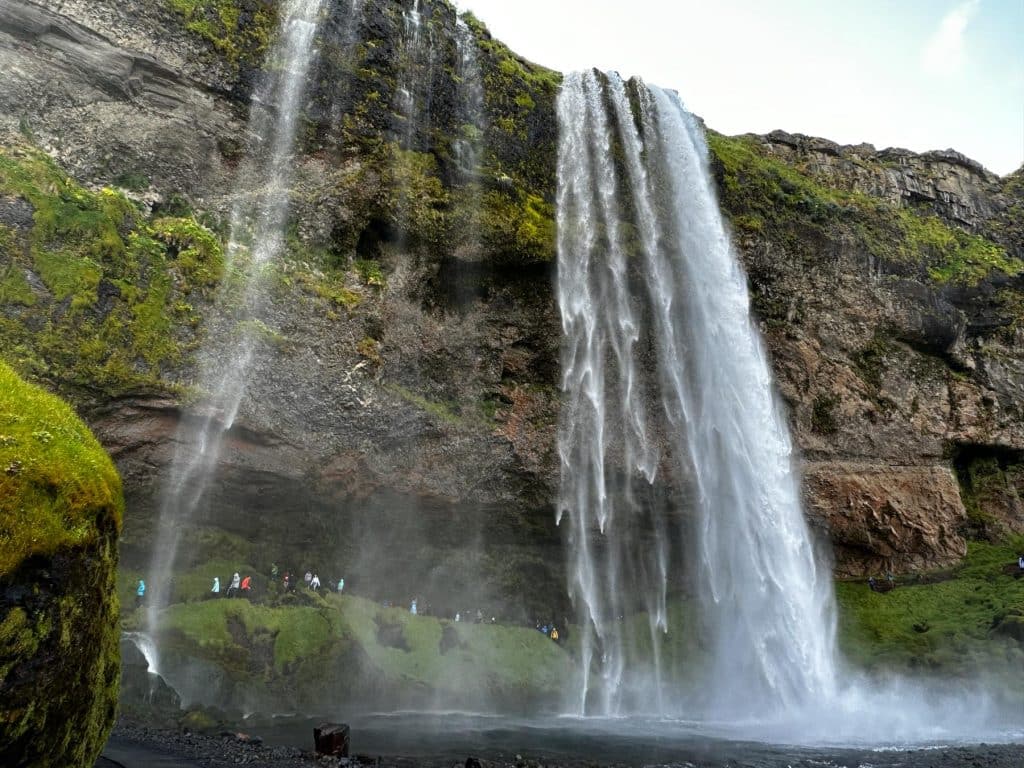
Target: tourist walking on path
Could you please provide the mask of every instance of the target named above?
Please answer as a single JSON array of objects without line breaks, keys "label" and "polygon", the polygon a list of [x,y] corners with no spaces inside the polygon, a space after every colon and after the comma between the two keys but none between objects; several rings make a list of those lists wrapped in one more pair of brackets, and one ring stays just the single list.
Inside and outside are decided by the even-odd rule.
[{"label": "tourist walking on path", "polygon": [[310,586],[313,591],[318,591],[321,585],[320,579],[317,574],[314,574],[310,582]]},{"label": "tourist walking on path", "polygon": [[138,583],[136,595],[136,606],[141,605],[144,600],[145,595],[146,587],[144,580],[140,579]]},{"label": "tourist walking on path", "polygon": [[248,575],[241,581],[241,589],[244,595],[248,597],[251,593],[252,580],[250,575]]},{"label": "tourist walking on path", "polygon": [[312,576],[311,572],[307,571],[304,576],[303,579],[306,587],[309,588],[312,580]]},{"label": "tourist walking on path", "polygon": [[220,590],[220,586],[219,577],[215,576],[212,584],[211,593],[215,595],[215,596],[219,596]]},{"label": "tourist walking on path", "polygon": [[337,585],[337,591],[340,595],[343,592],[345,584],[345,578],[339,578]]},{"label": "tourist walking on path", "polygon": [[227,597],[233,597],[238,591],[240,587],[240,581],[241,581],[239,573],[235,572],[232,577],[231,583],[229,588],[227,591]]}]

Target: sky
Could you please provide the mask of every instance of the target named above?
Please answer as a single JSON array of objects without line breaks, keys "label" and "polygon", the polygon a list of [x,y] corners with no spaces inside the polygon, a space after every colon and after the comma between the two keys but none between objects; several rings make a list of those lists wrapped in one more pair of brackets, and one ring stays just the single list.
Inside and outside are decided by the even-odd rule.
[{"label": "sky", "polygon": [[1024,0],[659,0],[455,0],[460,10],[471,10],[500,39],[525,58],[563,72],[598,66],[678,91],[691,111],[705,119],[709,127],[727,134],[782,130],[823,137],[845,144],[868,142],[880,149],[894,145],[917,151],[954,148],[1002,176],[1024,164]]}]

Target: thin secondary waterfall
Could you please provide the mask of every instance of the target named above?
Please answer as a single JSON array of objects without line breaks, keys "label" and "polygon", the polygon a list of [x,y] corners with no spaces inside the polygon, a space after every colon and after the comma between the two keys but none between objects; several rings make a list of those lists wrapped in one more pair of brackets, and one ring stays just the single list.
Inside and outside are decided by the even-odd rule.
[{"label": "thin secondary waterfall", "polygon": [[247,387],[250,367],[258,345],[257,332],[266,299],[263,283],[263,270],[283,249],[293,171],[292,157],[298,120],[315,51],[314,43],[325,0],[288,0],[280,6],[279,37],[268,58],[267,74],[253,97],[249,125],[250,133],[260,142],[240,174],[231,219],[231,233],[226,255],[226,272],[239,280],[238,295],[228,286],[221,292],[239,307],[237,324],[222,338],[213,338],[201,369],[199,387],[207,399],[205,414],[197,423],[182,422],[169,481],[163,490],[159,530],[149,572],[148,629],[152,635],[159,612],[170,601],[169,587],[184,525],[193,519],[216,469],[224,435],[233,425]]},{"label": "thin secondary waterfall", "polygon": [[434,61],[433,28],[431,24],[433,6],[428,4],[429,15],[424,15],[423,0],[414,0],[410,9],[403,12],[405,30],[404,57],[397,89],[397,110],[404,120],[402,149],[418,149],[417,135],[421,128],[421,118],[430,113],[433,91]]},{"label": "thin secondary waterfall", "polygon": [[483,147],[484,121],[484,89],[475,34],[466,22],[461,18],[457,18],[456,27],[457,72],[459,77],[460,112],[462,123],[454,146],[460,169],[466,177],[472,179],[476,177]]},{"label": "thin secondary waterfall", "polygon": [[[589,72],[567,76],[559,100],[558,293],[564,329],[563,362],[565,398],[559,436],[562,476],[558,506],[560,520],[568,524],[570,587],[581,621],[582,678],[575,709],[613,715],[625,708],[663,709],[667,684],[658,651],[660,631],[681,631],[666,622],[671,558],[664,538],[673,521],[692,507],[695,531],[687,560],[700,611],[700,635],[711,656],[698,696],[706,714],[756,717],[832,698],[836,686],[833,600],[829,570],[819,566],[803,513],[785,416],[776,397],[765,351],[750,316],[746,281],[717,208],[702,129],[672,93]],[[640,607],[647,612],[653,652],[643,661],[630,652],[624,617]],[[664,484],[690,490],[691,502],[658,506],[642,494],[661,471]]]}]

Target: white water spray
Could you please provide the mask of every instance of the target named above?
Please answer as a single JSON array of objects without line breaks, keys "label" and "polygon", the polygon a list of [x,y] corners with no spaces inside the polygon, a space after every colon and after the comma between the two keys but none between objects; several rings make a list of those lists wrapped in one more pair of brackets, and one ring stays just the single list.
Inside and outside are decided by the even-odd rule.
[{"label": "white water spray", "polygon": [[[214,474],[225,434],[235,421],[248,384],[250,367],[258,344],[253,325],[261,316],[266,297],[262,280],[264,268],[279,255],[283,247],[293,169],[293,151],[297,123],[311,65],[315,57],[314,42],[325,0],[287,0],[281,7],[279,39],[270,54],[267,75],[253,97],[249,125],[250,132],[260,143],[240,174],[237,201],[232,209],[230,242],[227,249],[225,271],[241,279],[240,322],[226,338],[211,339],[212,352],[202,367],[199,387],[208,396],[204,415],[195,423],[185,420],[180,427],[170,478],[162,493],[159,528],[148,576],[147,628],[149,637],[155,637],[158,614],[170,601],[169,587],[184,527],[193,519]],[[154,646],[151,668],[156,668],[158,657]]]}]

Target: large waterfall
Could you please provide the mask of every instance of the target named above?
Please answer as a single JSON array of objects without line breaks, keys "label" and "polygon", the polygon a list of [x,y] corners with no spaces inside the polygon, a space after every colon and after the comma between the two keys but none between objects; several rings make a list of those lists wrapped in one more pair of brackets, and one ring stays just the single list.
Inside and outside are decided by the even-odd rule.
[{"label": "large waterfall", "polygon": [[162,493],[159,529],[148,577],[150,588],[147,613],[148,631],[154,631],[158,613],[170,600],[169,587],[184,525],[193,519],[214,474],[225,434],[233,425],[247,387],[266,297],[263,282],[264,270],[283,250],[293,169],[293,147],[310,68],[315,58],[314,43],[325,0],[288,0],[280,5],[279,39],[269,54],[267,72],[253,98],[248,131],[259,142],[240,172],[231,219],[231,233],[226,255],[226,272],[233,280],[221,291],[228,300],[237,305],[237,323],[219,338],[211,338],[198,384],[205,401],[203,417],[194,423],[186,420],[181,425],[170,478]]},{"label": "large waterfall", "polygon": [[[681,630],[667,625],[667,596],[683,563],[673,561],[666,531],[680,529],[679,517],[692,514],[686,560],[699,613],[698,633],[710,656],[704,664],[699,700],[705,714],[752,717],[831,698],[836,684],[833,600],[829,569],[819,565],[803,515],[786,420],[776,396],[765,350],[750,317],[746,281],[717,208],[702,129],[672,93],[589,71],[567,77],[559,100],[558,291],[565,335],[563,355],[565,401],[559,439],[562,479],[558,511],[570,543],[570,587],[582,624],[582,677],[576,709],[615,715],[625,706],[664,711],[667,687],[659,653],[661,632]],[[647,613],[652,652],[645,663],[628,665],[636,639],[625,617],[639,610]],[[649,491],[658,474],[662,483],[687,492],[687,502],[660,503]]]}]

